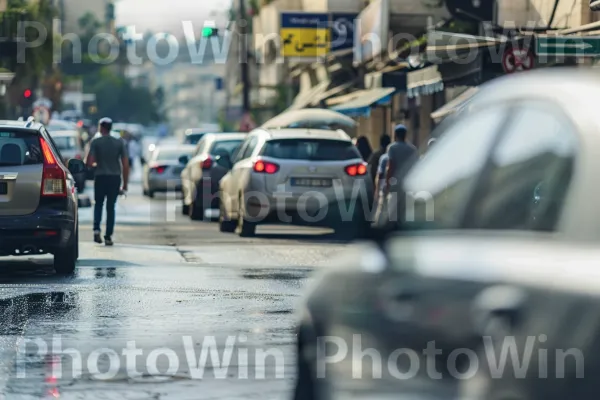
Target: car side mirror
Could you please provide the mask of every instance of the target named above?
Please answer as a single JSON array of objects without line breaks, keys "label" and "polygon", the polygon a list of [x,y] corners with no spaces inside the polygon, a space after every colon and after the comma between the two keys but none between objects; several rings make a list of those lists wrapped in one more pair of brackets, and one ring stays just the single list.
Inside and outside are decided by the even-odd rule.
[{"label": "car side mirror", "polygon": [[82,160],[76,159],[70,159],[67,166],[69,171],[73,174],[79,174],[85,172],[85,165]]},{"label": "car side mirror", "polygon": [[181,155],[183,156],[179,157],[179,163],[186,166],[189,161],[189,157],[186,155]]},{"label": "car side mirror", "polygon": [[232,169],[232,162],[230,156],[227,154],[223,154],[216,157],[216,161],[218,165],[228,170]]}]

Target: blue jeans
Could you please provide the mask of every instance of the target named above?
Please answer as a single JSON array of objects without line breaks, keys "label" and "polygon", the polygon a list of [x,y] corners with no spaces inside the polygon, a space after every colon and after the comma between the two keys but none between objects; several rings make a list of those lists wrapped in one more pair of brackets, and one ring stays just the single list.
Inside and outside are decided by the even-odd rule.
[{"label": "blue jeans", "polygon": [[95,201],[93,230],[96,232],[100,231],[100,225],[102,220],[103,206],[106,201],[106,211],[107,215],[105,236],[112,236],[114,231],[115,219],[115,208],[117,199],[120,191],[121,177],[112,175],[95,176],[94,187],[94,195]]}]

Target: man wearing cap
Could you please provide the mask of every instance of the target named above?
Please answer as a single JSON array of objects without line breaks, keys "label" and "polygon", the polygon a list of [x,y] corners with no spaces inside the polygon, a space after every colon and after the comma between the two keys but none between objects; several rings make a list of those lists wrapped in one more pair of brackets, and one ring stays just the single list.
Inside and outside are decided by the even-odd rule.
[{"label": "man wearing cap", "polygon": [[87,163],[88,167],[95,167],[94,192],[95,201],[94,216],[94,242],[103,243],[100,228],[102,219],[103,207],[105,201],[107,216],[104,241],[107,246],[113,246],[112,238],[115,222],[115,209],[116,201],[119,195],[126,193],[128,187],[129,169],[129,158],[124,139],[111,137],[112,123],[111,118],[102,118],[99,122],[99,130],[102,135],[91,142]]}]

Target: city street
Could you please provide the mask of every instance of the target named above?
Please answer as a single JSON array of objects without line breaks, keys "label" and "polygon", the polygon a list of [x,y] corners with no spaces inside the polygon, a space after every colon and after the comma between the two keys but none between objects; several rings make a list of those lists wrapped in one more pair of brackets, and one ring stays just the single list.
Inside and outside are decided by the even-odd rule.
[{"label": "city street", "polygon": [[[294,375],[294,327],[297,306],[314,269],[327,267],[328,262],[345,248],[326,230],[289,227],[260,227],[254,239],[241,239],[237,235],[220,233],[216,223],[194,222],[179,214],[180,200],[158,195],[154,200],[143,197],[138,175],[127,198],[119,199],[114,248],[92,243],[92,208],[80,209],[80,257],[75,277],[63,278],[54,276],[51,257],[1,259],[0,264],[0,311],[3,323],[0,329],[0,398],[15,399],[191,399],[246,398],[275,399],[288,398]],[[127,362],[123,352],[132,345],[140,350],[133,366]],[[210,343],[215,339],[223,369],[211,361]],[[259,361],[258,350],[271,354],[264,363]],[[227,363],[227,343],[234,345],[231,360]],[[206,365],[204,372],[195,364]]]}]

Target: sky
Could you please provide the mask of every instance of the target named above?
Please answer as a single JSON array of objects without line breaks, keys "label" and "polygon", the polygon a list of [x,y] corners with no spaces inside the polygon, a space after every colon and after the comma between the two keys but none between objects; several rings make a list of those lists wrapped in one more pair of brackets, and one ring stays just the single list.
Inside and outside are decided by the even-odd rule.
[{"label": "sky", "polygon": [[230,0],[117,0],[116,5],[116,26],[134,25],[138,33],[149,31],[156,33],[168,32],[179,36],[182,32],[181,21],[192,21],[194,27],[198,26],[197,31],[201,29],[204,20],[226,21],[231,2]]}]

